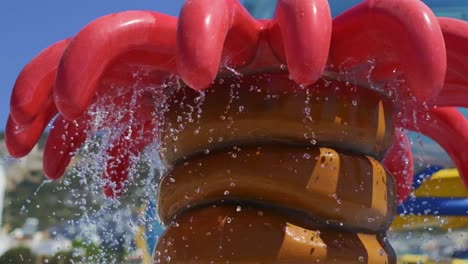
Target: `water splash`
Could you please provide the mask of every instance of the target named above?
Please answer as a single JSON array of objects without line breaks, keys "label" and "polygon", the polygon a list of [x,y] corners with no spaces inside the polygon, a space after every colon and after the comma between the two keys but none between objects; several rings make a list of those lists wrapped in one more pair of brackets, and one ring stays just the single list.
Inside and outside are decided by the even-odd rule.
[{"label": "water splash", "polygon": [[[74,158],[74,165],[60,187],[71,192],[67,200],[58,202],[78,207],[79,211],[74,220],[69,220],[68,224],[74,232],[74,236],[84,238],[87,244],[98,243],[104,245],[112,252],[119,252],[122,244],[131,249],[131,244],[138,232],[137,227],[160,220],[146,217],[140,213],[147,204],[156,197],[160,178],[169,168],[161,159],[161,151],[168,147],[161,144],[162,125],[170,132],[166,135],[176,142],[181,132],[190,123],[198,123],[202,117],[206,93],[198,90],[198,95],[194,100],[195,105],[179,103],[180,113],[175,123],[167,123],[162,116],[171,110],[166,102],[173,94],[184,87],[178,76],[171,76],[160,85],[147,85],[142,81],[149,72],[141,70],[134,73],[135,82],[129,86],[120,86],[112,83],[109,88],[112,92],[100,95],[88,111],[89,125],[86,131],[87,139]],[[141,152],[129,154],[131,166],[128,177],[124,182],[125,187],[120,199],[102,197],[102,189],[112,183],[102,176],[111,158],[108,152],[120,138],[127,142],[127,147],[133,147],[144,141],[147,146]],[[375,60],[370,60],[351,71],[345,70],[340,65],[337,70],[332,64],[323,75],[346,83],[346,88],[357,93],[358,86],[362,85],[370,89],[384,93],[390,97],[399,93],[392,93],[392,89],[385,90],[384,84],[373,82],[371,77],[375,67]],[[239,90],[242,85],[242,75],[227,64],[223,66],[233,74],[235,81],[229,87],[229,100],[220,116],[228,128],[234,124],[235,114],[250,110],[240,104]],[[317,144],[315,132],[310,125],[314,121],[312,113],[316,110],[309,106],[313,100],[330,100],[326,97],[318,97],[313,94],[311,89],[306,89],[306,98],[304,102],[304,126],[306,130],[304,136],[313,145]],[[153,122],[150,140],[144,129],[137,126],[143,117]],[[108,256],[107,252],[102,252],[101,257],[90,259],[96,263],[112,263],[116,259]],[[149,117],[139,115],[142,105],[147,99],[151,100],[151,109]],[[268,91],[265,100],[278,100],[282,94],[277,91]],[[402,83],[399,74],[395,70],[395,80],[389,82],[390,87],[399,87]],[[253,84],[248,91],[255,93],[263,92]],[[259,75],[258,82],[268,81],[268,75]],[[192,132],[196,134],[201,132],[199,127]],[[353,100],[353,105],[358,107],[359,101]],[[218,79],[219,84],[225,83],[225,79]],[[331,86],[332,82],[325,81],[325,86]],[[35,194],[47,183],[43,182]],[[338,91],[341,87],[329,87]],[[77,184],[70,184],[71,180]],[[243,208],[238,207],[239,212]]]}]

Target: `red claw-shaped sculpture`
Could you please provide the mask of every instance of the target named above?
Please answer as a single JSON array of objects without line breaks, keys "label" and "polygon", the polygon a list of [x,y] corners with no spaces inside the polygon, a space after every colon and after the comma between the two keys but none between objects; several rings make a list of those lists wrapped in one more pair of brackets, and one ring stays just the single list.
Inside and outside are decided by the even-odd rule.
[{"label": "red claw-shaped sculpture", "polygon": [[[406,129],[422,133],[434,139],[446,150],[457,166],[464,181],[468,187],[468,123],[455,107],[468,107],[468,23],[451,18],[437,18],[422,1],[394,0],[366,0],[332,20],[327,0],[279,0],[274,17],[269,20],[255,20],[237,0],[187,0],[178,18],[150,11],[129,11],[104,16],[88,24],[74,37],[59,42],[44,50],[25,67],[17,79],[11,98],[11,108],[6,130],[7,147],[12,157],[26,156],[51,120],[55,117],[45,148],[44,169],[47,176],[53,179],[60,178],[74,154],[85,140],[104,127],[113,127],[114,141],[107,150],[109,158],[102,177],[110,183],[105,186],[106,195],[119,196],[131,165],[131,156],[136,155],[153,142],[160,125],[161,100],[166,96],[168,84],[179,76],[182,84],[199,91],[217,85],[214,79],[238,75],[253,76],[265,73],[287,74],[291,80],[305,89],[326,89],[321,79],[349,82],[361,89],[369,89],[380,94],[382,99],[391,102],[395,133],[393,145],[384,160],[386,167],[394,175],[400,203],[409,195],[413,172],[413,161],[409,141],[404,134]],[[92,111],[100,110],[99,105],[119,109],[120,115],[105,115],[101,123],[92,122]],[[294,94],[294,89],[286,85],[281,92]]]},{"label": "red claw-shaped sculpture", "polygon": [[[84,140],[84,124],[77,125],[87,109],[99,95],[109,92],[108,82],[127,84],[132,82],[132,66],[144,68],[150,72],[147,77],[161,83],[172,74],[180,75],[183,81],[194,89],[203,90],[228,66],[242,72],[262,72],[288,65],[289,76],[299,84],[307,85],[313,83],[321,77],[327,64],[332,65],[330,72],[336,74],[358,68],[370,60],[374,60],[375,68],[370,76],[356,76],[357,83],[367,83],[367,77],[384,89],[395,89],[390,83],[398,72],[405,81],[393,94],[395,106],[422,105],[410,111],[406,110],[396,118],[402,128],[427,134],[445,147],[458,166],[466,182],[468,171],[463,142],[467,140],[465,118],[450,107],[467,106],[468,72],[468,26],[466,22],[447,18],[437,19],[426,5],[418,1],[366,1],[344,13],[332,21],[328,2],[323,0],[279,1],[275,17],[271,20],[256,21],[237,1],[229,0],[217,1],[198,0],[186,2],[178,18],[149,11],[130,11],[105,16],[90,23],[73,38],[61,41],[44,50],[25,67],[18,78],[11,97],[11,111],[7,126],[7,145],[12,157],[22,157],[30,151],[49,122],[58,114],[46,148],[45,163],[47,176],[57,178],[62,174],[71,154],[55,161],[59,165],[51,166],[49,157],[54,151],[48,151],[64,132],[62,122],[74,122],[80,135],[69,139],[74,147],[66,147],[64,152],[73,153]],[[411,176],[412,168],[390,162],[390,170],[397,173],[405,168]],[[434,119],[418,118],[414,124],[412,115],[421,111]],[[406,151],[407,159],[411,159],[410,152]]]},{"label": "red claw-shaped sculpture", "polygon": [[[279,0],[274,17],[269,20],[255,20],[237,0],[187,0],[178,18],[150,11],[127,11],[102,17],[85,26],[76,36],[53,44],[26,65],[15,83],[6,131],[6,145],[12,157],[22,157],[30,152],[49,123],[53,120],[44,151],[44,172],[51,180],[60,178],[74,155],[89,138],[107,134],[109,142],[100,145],[107,154],[102,174],[104,193],[117,198],[123,191],[135,157],[149,146],[159,145],[164,161],[173,167],[161,181],[159,213],[165,225],[174,218],[177,224],[168,228],[160,243],[155,261],[171,256],[182,263],[198,260],[202,263],[221,260],[264,261],[271,263],[322,261],[326,263],[395,263],[394,255],[383,237],[394,216],[396,202],[401,203],[411,192],[414,169],[410,143],[404,130],[416,131],[434,139],[448,152],[468,187],[468,123],[456,107],[468,107],[468,22],[438,17],[420,0],[366,0],[333,20],[326,0]],[[233,200],[251,201],[241,215],[224,203],[229,188]],[[298,216],[310,215],[315,219],[330,219],[331,230]],[[239,96],[243,94],[239,111],[231,116],[226,115]],[[192,206],[205,206],[203,210],[183,211]],[[253,240],[267,238],[261,249]],[[254,207],[264,203],[265,214]],[[234,229],[239,236],[224,237]],[[239,221],[228,229],[231,217]],[[205,207],[214,201],[221,207]],[[298,163],[297,155],[309,157]],[[191,241],[179,240],[189,234]],[[307,108],[297,108],[303,101]]]},{"label": "red claw-shaped sculpture", "polygon": [[[47,176],[56,179],[62,174],[71,156],[85,139],[85,112],[100,95],[112,92],[111,82],[125,84],[133,82],[132,73],[136,67],[144,68],[148,72],[141,82],[162,84],[171,74],[179,75],[188,86],[198,90],[206,88],[229,67],[241,72],[257,72],[280,71],[280,65],[287,65],[291,79],[302,85],[312,84],[322,76],[326,67],[331,67],[328,74],[351,72],[372,59],[375,66],[370,76],[356,75],[354,80],[358,83],[377,83],[384,94],[390,94],[396,107],[402,108],[395,120],[401,127],[429,135],[447,150],[467,183],[468,165],[464,142],[468,140],[466,120],[453,106],[467,106],[468,72],[468,26],[466,22],[445,18],[437,19],[423,2],[402,0],[394,1],[365,1],[332,21],[328,3],[322,0],[279,1],[275,16],[272,20],[257,21],[236,1],[192,0],[184,4],[179,19],[150,11],[130,11],[109,15],[93,21],[72,38],[58,42],[42,52],[23,69],[14,87],[11,99],[11,110],[6,133],[8,149],[13,157],[22,157],[30,151],[49,122],[58,114],[46,146],[45,165]],[[411,176],[411,153],[405,150],[407,163],[397,164],[393,156],[400,151],[391,151],[388,164],[395,174],[405,169]],[[56,157],[52,148],[67,129],[78,135],[59,143],[62,157]],[[404,81],[397,89],[390,83],[396,75]],[[395,148],[400,148],[403,141],[395,140]],[[428,117],[414,119],[412,115],[423,115]],[[148,120],[137,119],[136,123],[142,124]],[[141,111],[154,111],[153,106]],[[51,156],[55,162],[51,165]]]},{"label": "red claw-shaped sculpture", "polygon": [[[206,88],[229,67],[241,72],[257,72],[279,70],[281,65],[287,65],[290,77],[299,84],[306,85],[313,83],[323,75],[328,62],[329,74],[338,75],[344,72],[351,72],[371,60],[376,64],[370,76],[356,75],[354,80],[358,83],[366,83],[370,80],[380,86],[383,93],[390,92],[396,106],[421,105],[402,112],[395,118],[401,127],[427,134],[444,146],[456,163],[467,183],[468,169],[463,141],[467,140],[465,120],[452,106],[467,106],[468,84],[468,26],[466,22],[448,18],[436,18],[427,6],[418,1],[365,1],[332,21],[328,2],[323,0],[279,1],[275,16],[272,20],[254,20],[238,1],[228,0],[217,1],[196,0],[185,3],[179,18],[148,11],[130,11],[105,16],[90,23],[73,38],[61,41],[44,50],[25,67],[18,78],[11,97],[11,110],[6,132],[8,149],[13,157],[21,157],[28,154],[49,122],[58,114],[47,145],[44,165],[48,176],[55,179],[62,174],[72,155],[84,140],[85,122],[81,122],[87,109],[99,95],[112,92],[109,83],[128,84],[134,81],[132,74],[135,68],[143,68],[148,71],[146,81],[160,84],[170,75],[179,75],[186,84],[198,91]],[[51,145],[58,143],[64,131],[64,122],[74,125],[78,136],[69,138],[66,143],[74,141],[72,146],[62,146],[66,157],[57,159],[52,167],[49,155],[54,156]],[[391,171],[397,174],[404,169],[411,175],[411,166],[389,162]],[[405,81],[397,89],[390,83],[396,76]],[[413,120],[413,114],[421,112],[432,117]],[[406,151],[407,160],[411,160],[411,153]],[[397,149],[401,147],[399,143],[404,141],[395,141]]]}]

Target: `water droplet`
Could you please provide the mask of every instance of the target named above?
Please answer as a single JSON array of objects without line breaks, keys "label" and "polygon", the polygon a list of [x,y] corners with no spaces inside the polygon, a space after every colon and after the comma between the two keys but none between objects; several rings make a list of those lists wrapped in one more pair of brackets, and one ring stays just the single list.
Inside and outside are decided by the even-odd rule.
[{"label": "water droplet", "polygon": [[381,248],[378,249],[378,253],[381,257],[382,256],[385,254],[385,251]]}]

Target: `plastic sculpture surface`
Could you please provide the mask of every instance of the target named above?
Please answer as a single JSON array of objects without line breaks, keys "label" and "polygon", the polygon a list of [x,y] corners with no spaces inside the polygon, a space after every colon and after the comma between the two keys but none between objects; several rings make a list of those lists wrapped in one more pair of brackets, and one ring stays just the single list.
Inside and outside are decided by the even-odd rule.
[{"label": "plastic sculpture surface", "polygon": [[178,18],[149,11],[130,11],[109,15],[93,21],[72,38],[56,43],[42,52],[27,65],[18,77],[11,99],[11,110],[6,132],[7,146],[12,156],[21,157],[30,151],[49,122],[56,116],[45,146],[44,171],[52,180],[60,177],[74,154],[85,140],[104,130],[112,132],[112,141],[104,147],[108,154],[103,175],[106,195],[116,197],[122,192],[133,157],[149,146],[158,150],[168,169],[160,185],[158,204],[159,216],[167,228],[155,251],[154,262],[204,263],[395,263],[395,255],[384,235],[395,215],[397,203],[408,195],[412,184],[413,162],[405,128],[430,136],[445,148],[459,169],[466,185],[468,174],[468,123],[454,106],[468,106],[468,23],[454,19],[438,18],[420,1],[397,0],[389,1],[367,0],[332,20],[327,0],[279,0],[272,20],[254,20],[236,0],[192,0],[186,2]]}]

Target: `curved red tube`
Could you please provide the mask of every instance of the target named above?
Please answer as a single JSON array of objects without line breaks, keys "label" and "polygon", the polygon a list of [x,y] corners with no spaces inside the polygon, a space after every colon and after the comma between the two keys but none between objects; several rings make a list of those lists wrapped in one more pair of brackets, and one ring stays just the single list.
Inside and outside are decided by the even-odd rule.
[{"label": "curved red tube", "polygon": [[101,177],[104,179],[104,192],[106,196],[111,198],[115,198],[119,197],[122,193],[124,187],[124,183],[127,179],[130,169],[131,164],[130,159],[132,154],[128,148],[128,142],[123,138],[127,135],[122,135],[117,141],[112,144],[115,146],[108,150],[107,154],[109,158],[106,165],[106,170]]},{"label": "curved red tube", "polygon": [[228,65],[232,67],[239,67],[248,63],[254,58],[257,48],[257,43],[259,39],[260,28],[260,24],[254,19],[250,15],[238,1],[226,0],[194,0],[185,2],[180,14],[177,33],[177,64],[180,76],[191,87],[195,89],[202,89],[206,88],[213,82],[217,75],[221,64],[221,60],[225,60]]},{"label": "curved red tube", "polygon": [[42,133],[46,127],[52,119],[57,113],[57,110],[53,102],[54,101],[49,101],[46,106],[44,111],[38,114],[30,124],[26,125],[17,124],[12,118],[13,117],[9,116],[6,127],[5,132],[5,140],[6,146],[10,155],[16,158],[24,157],[33,149],[35,145],[38,141]]},{"label": "curved red tube", "polygon": [[132,164],[131,158],[139,155],[143,151],[145,147],[153,141],[154,135],[153,137],[154,125],[150,122],[145,123],[147,124],[133,126],[126,129],[124,133],[122,133],[118,139],[112,143],[112,147],[107,150],[108,158],[106,168],[102,176],[104,183],[104,192],[107,197],[114,198],[118,198],[122,193],[124,188],[125,182],[128,178]]},{"label": "curved red tube", "polygon": [[17,79],[11,95],[10,106],[10,115],[16,124],[25,126],[31,123],[41,112],[45,111],[48,102],[53,96],[53,88],[55,80],[57,67],[62,56],[63,52],[69,43],[71,39],[65,39],[52,45],[43,51],[27,64],[23,69]]},{"label": "curved red tube", "polygon": [[[330,56],[330,62],[341,71],[351,71],[370,60],[375,60],[375,68],[370,74],[367,70],[362,76],[355,76],[363,82],[369,82],[366,78],[370,78],[372,83],[387,82],[403,77],[406,83],[396,91],[399,98],[411,100],[413,95],[419,100],[427,100],[437,95],[442,88],[446,70],[446,54],[443,36],[437,19],[430,9],[421,1],[413,1],[401,0],[387,1],[367,0],[334,19]],[[404,76],[397,75],[402,72]]]},{"label": "curved red tube", "polygon": [[71,121],[65,120],[60,114],[54,122],[53,126],[48,135],[44,150],[43,163],[43,169],[46,176],[50,179],[56,180],[62,176],[71,159],[77,150],[79,149],[86,139],[86,132],[88,124],[87,123],[88,119],[83,117],[76,121]]},{"label": "curved red tube", "polygon": [[410,194],[412,190],[413,181],[414,173],[414,165],[413,156],[411,150],[411,144],[408,138],[405,134],[400,128],[395,128],[395,134],[393,144],[383,162],[385,166],[391,173],[395,179],[396,184],[397,196],[397,201],[400,205]]},{"label": "curved red tube", "polygon": [[465,184],[468,188],[468,152],[465,150],[468,145],[468,123],[464,116],[455,108],[449,107],[436,108],[429,110],[419,107],[414,110],[414,116],[417,118],[408,118],[407,122],[401,122],[401,125],[408,129],[424,134],[436,141],[444,148],[456,165]]},{"label": "curved red tube", "polygon": [[444,86],[439,95],[431,101],[431,105],[444,106],[453,106],[468,107],[468,101],[464,95],[468,94],[468,22],[450,18],[439,18],[439,22],[441,26],[447,50],[447,69]]},{"label": "curved red tube", "polygon": [[61,114],[67,119],[76,119],[80,117],[88,106],[93,98],[101,80],[110,66],[118,67],[123,65],[110,64],[116,61],[121,61],[125,65],[135,64],[154,68],[171,73],[176,73],[175,66],[175,38],[176,18],[149,11],[128,11],[102,17],[89,24],[78,33],[65,52],[59,65],[54,93],[57,107]]},{"label": "curved red tube", "polygon": [[295,81],[299,84],[307,85],[316,81],[321,77],[327,61],[329,52],[332,30],[332,18],[330,8],[327,1],[323,0],[301,0],[297,1],[285,0],[280,0],[278,3],[275,16],[273,22],[277,23],[285,51],[276,49],[276,53],[281,55],[287,63],[291,79]]}]

